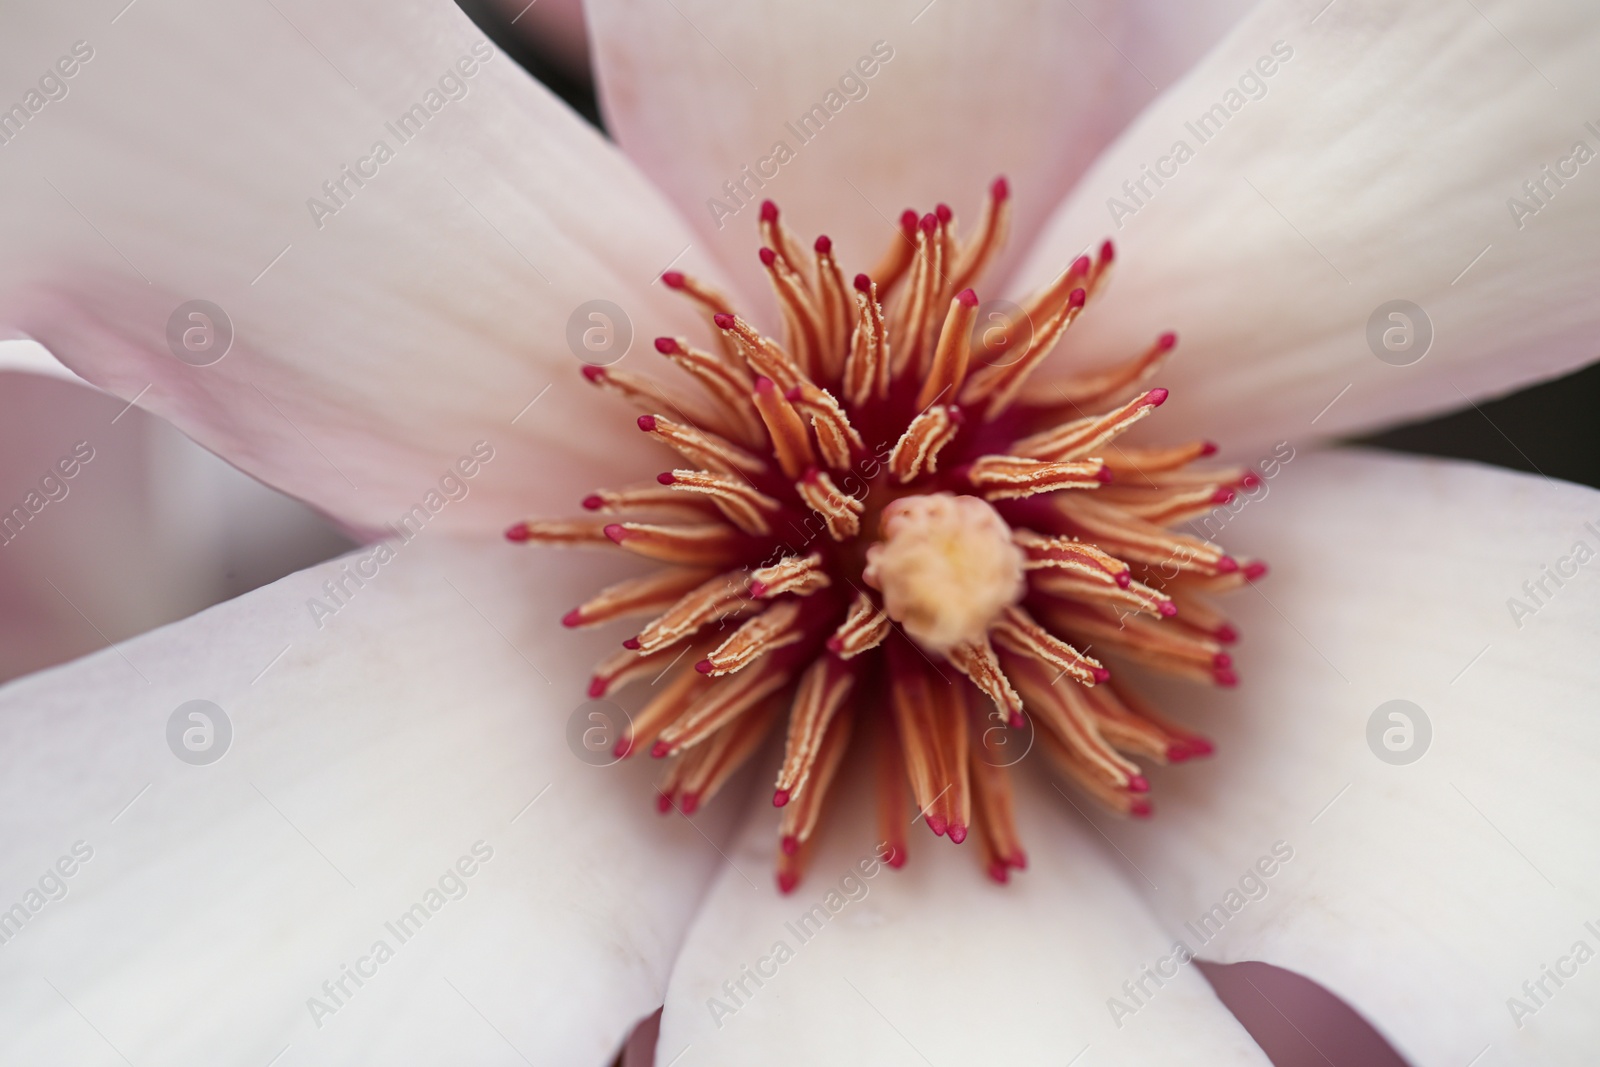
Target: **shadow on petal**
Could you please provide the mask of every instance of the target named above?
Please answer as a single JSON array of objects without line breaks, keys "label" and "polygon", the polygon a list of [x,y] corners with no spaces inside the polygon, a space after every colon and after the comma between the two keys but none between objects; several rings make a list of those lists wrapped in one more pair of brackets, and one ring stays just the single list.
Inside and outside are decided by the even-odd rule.
[{"label": "shadow on petal", "polygon": [[615,1067],[654,1067],[656,1044],[659,1033],[662,1011],[658,1008],[653,1014],[641,1020],[627,1041],[615,1062]]},{"label": "shadow on petal", "polygon": [[1407,1067],[1405,1061],[1361,1015],[1328,989],[1296,972],[1257,961],[1223,964],[1198,961],[1201,970],[1218,996],[1277,1067]]}]

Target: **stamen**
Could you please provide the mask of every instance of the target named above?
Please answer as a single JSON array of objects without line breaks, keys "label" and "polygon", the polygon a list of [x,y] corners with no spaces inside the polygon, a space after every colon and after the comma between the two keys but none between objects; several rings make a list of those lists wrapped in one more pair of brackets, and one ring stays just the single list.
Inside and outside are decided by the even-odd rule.
[{"label": "stamen", "polygon": [[764,244],[775,251],[790,271],[801,279],[803,284],[810,284],[804,280],[803,270],[806,260],[800,244],[782,223],[777,205],[772,200],[765,200],[761,205],[759,217],[759,233]]},{"label": "stamen", "polygon": [[589,699],[599,699],[638,680],[648,678],[653,680],[662,676],[681,658],[685,656],[687,650],[675,650],[671,645],[647,654],[628,647],[621,648],[596,666],[588,690]]},{"label": "stamen", "polygon": [[1107,469],[1100,459],[1051,462],[1000,455],[982,457],[968,469],[968,479],[974,487],[982,490],[987,500],[1017,499],[1064,489],[1096,489],[1106,481]]},{"label": "stamen", "polygon": [[606,523],[582,520],[530,520],[514,524],[505,531],[505,539],[519,543],[530,542],[545,546],[564,547],[580,547],[603,546],[609,538]]},{"label": "stamen", "polygon": [[1222,644],[1232,644],[1238,640],[1238,631],[1221,612],[1211,605],[1205,596],[1190,586],[1186,580],[1168,581],[1163,590],[1171,596],[1178,610],[1178,615],[1186,626],[1193,628]]},{"label": "stamen", "polygon": [[1190,758],[1201,758],[1211,755],[1215,749],[1211,741],[1199,733],[1180,727],[1161,714],[1146,700],[1124,684],[1114,683],[1099,688],[1094,695],[1097,700],[1106,705],[1110,714],[1133,716],[1155,727],[1175,740],[1166,755],[1169,761],[1178,762]]},{"label": "stamen", "polygon": [[769,432],[780,468],[791,479],[799,477],[805,470],[815,465],[816,457],[807,428],[791,403],[778,389],[774,381],[766,377],[757,377],[753,393],[755,406]]},{"label": "stamen", "polygon": [[1237,563],[1229,558],[1219,546],[1187,535],[1176,534],[1127,514],[1114,506],[1100,504],[1083,494],[1066,494],[1052,499],[1052,505],[1062,517],[1120,558],[1157,567],[1174,567],[1180,570],[1209,574],[1227,573],[1237,569]]},{"label": "stamen", "polygon": [[913,421],[891,451],[888,468],[902,485],[920,477],[937,472],[937,458],[940,451],[956,438],[961,423],[959,409],[943,405],[926,410]]},{"label": "stamen", "polygon": [[761,248],[760,260],[767,269],[785,324],[785,349],[792,354],[795,362],[806,374],[814,377],[820,375],[823,340],[820,313],[802,278],[770,248]]},{"label": "stamen", "polygon": [[1101,784],[1115,790],[1129,790],[1141,777],[1138,766],[1115,751],[1099,734],[1085,695],[1088,691],[1075,681],[1051,682],[1048,669],[1035,662],[1019,659],[1008,659],[1007,668],[1014,681],[1022,690],[1037,720],[1047,727],[1047,731],[1036,731],[1036,738],[1042,733],[1053,733]]},{"label": "stamen", "polygon": [[1014,606],[1007,609],[991,632],[992,639],[1002,648],[1019,655],[1029,657],[1072,677],[1081,684],[1091,687],[1110,678],[1110,673],[1101,664],[1046,630],[1021,608]]},{"label": "stamen", "polygon": [[865,509],[860,500],[841,492],[827,473],[811,468],[795,486],[798,494],[807,505],[821,516],[831,537],[836,541],[846,541],[860,532],[860,518]]},{"label": "stamen", "polygon": [[686,496],[656,482],[618,489],[601,489],[585,497],[581,505],[587,510],[608,514],[648,509],[653,510],[668,509],[703,517],[716,510],[711,501]]},{"label": "stamen", "polygon": [[865,443],[831,392],[803,382],[786,396],[800,412],[811,417],[811,425],[824,461],[834,469],[849,469],[855,454],[865,452]]},{"label": "stamen", "polygon": [[729,571],[704,580],[671,603],[667,610],[643,629],[634,640],[636,650],[641,653],[650,653],[673,645],[694,634],[705,626],[754,607],[746,597],[745,571]]},{"label": "stamen", "polygon": [[906,658],[912,653],[902,643],[890,647],[890,699],[905,757],[906,771],[920,814],[937,837],[959,826],[953,838],[965,836],[965,828],[970,825],[966,688],[949,679],[931,680],[925,667]]},{"label": "stamen", "polygon": [[826,643],[828,650],[841,659],[847,660],[875,648],[887,638],[891,630],[890,618],[864,593],[858,592],[846,617]]},{"label": "stamen", "polygon": [[807,634],[797,626],[800,616],[799,601],[786,600],[774,604],[746,622],[706,658],[696,663],[695,668],[701,674],[718,677],[737,672],[767,653],[803,640]]},{"label": "stamen", "polygon": [[1181,627],[1159,625],[1146,617],[1093,604],[1054,601],[1037,604],[1039,611],[1054,628],[1088,644],[1098,644],[1167,674],[1213,685],[1232,686],[1238,681],[1231,668],[1231,659],[1215,641]]},{"label": "stamen", "polygon": [[1108,783],[1098,770],[1051,730],[1044,730],[1037,733],[1039,748],[1066,777],[1106,809],[1135,818],[1146,818],[1153,814],[1153,806],[1147,796],[1124,787],[1119,788]]},{"label": "stamen", "polygon": [[1170,527],[1207,514],[1219,506],[1230,503],[1236,495],[1233,489],[1216,483],[1202,483],[1191,488],[1128,485],[1109,487],[1101,490],[1098,499],[1103,503],[1115,504],[1132,516],[1155,525]]},{"label": "stamen", "polygon": [[1009,229],[1010,209],[1010,194],[1008,182],[1004,177],[998,177],[991,185],[989,198],[986,202],[974,239],[962,251],[952,272],[951,285],[958,291],[974,284],[991,264],[1004,244]]},{"label": "stamen", "polygon": [[948,818],[934,813],[933,809],[947,789],[947,778],[940,766],[934,743],[933,710],[933,685],[922,667],[909,661],[904,650],[896,646],[890,646],[890,702],[905,763],[905,772],[921,817],[926,819],[931,830],[940,835],[948,828]]},{"label": "stamen", "polygon": [[1108,239],[1102,242],[1090,281],[1089,294],[1092,297],[1102,290],[1109,279],[1110,273],[1115,257],[1114,243]]},{"label": "stamen", "polygon": [[681,413],[691,422],[743,440],[741,427],[728,410],[719,405],[716,412],[703,410],[703,406],[675,395],[669,390],[650,379],[605,367],[586,365],[582,372],[585,380],[605,391],[621,398],[638,411],[672,410]]},{"label": "stamen", "polygon": [[741,476],[689,470],[676,470],[658,475],[658,481],[671,489],[709,496],[725,517],[747,534],[762,536],[772,533],[770,518],[782,512],[782,506],[777,500],[760,492]]},{"label": "stamen", "polygon": [[734,338],[751,372],[757,377],[768,377],[785,393],[797,387],[805,376],[802,369],[781,346],[762,335],[741,318],[730,315],[719,315],[714,322],[718,328]]},{"label": "stamen", "polygon": [[1178,607],[1171,599],[1152,587],[1131,580],[1124,584],[1093,579],[1087,581],[1065,570],[1046,570],[1033,573],[1030,588],[1036,594],[1084,601],[1169,619],[1179,613]]},{"label": "stamen", "polygon": [[651,745],[666,726],[680,718],[693,701],[716,684],[693,671],[681,671],[672,678],[661,691],[638,712],[631,717],[631,723],[613,749],[613,756],[618,759],[625,758]]},{"label": "stamen", "polygon": [[683,814],[690,815],[712,799],[731,776],[755,751],[785,709],[782,699],[769,698],[764,706],[715,732],[706,742],[688,751],[683,758],[673,765],[663,786],[663,792],[680,796],[678,805]]},{"label": "stamen", "polygon": [[847,402],[859,408],[874,399],[888,397],[891,359],[887,331],[877,285],[863,273],[854,278],[858,315],[849,356],[846,362],[844,389]]},{"label": "stamen", "polygon": [[767,463],[759,457],[717,435],[697,429],[658,415],[646,415],[638,416],[637,424],[641,431],[653,434],[691,463],[710,470],[731,473],[736,471],[751,475],[759,475],[769,470]]},{"label": "stamen", "polygon": [[[805,793],[796,797],[794,803],[786,805],[780,823],[781,852],[790,857],[802,856],[805,846],[815,831],[823,809],[823,804],[845,754],[853,726],[853,715],[835,715],[827,728],[809,773]],[[789,889],[798,881],[800,863],[789,870],[790,878]]]},{"label": "stamen", "polygon": [[1157,389],[1145,393],[1106,415],[1081,419],[1017,441],[1009,451],[1014,455],[1043,460],[1067,460],[1084,458],[1122,434],[1162,404],[1169,394],[1166,389]]},{"label": "stamen", "polygon": [[[997,656],[989,640],[987,638],[954,646],[945,653],[950,663],[964,674],[992,700],[1006,722],[1013,726],[1022,726],[1022,700],[1002,670]],[[1004,620],[994,631],[998,636]]]},{"label": "stamen", "polygon": [[[677,271],[668,271],[663,274],[661,281],[670,288],[684,293],[700,305],[709,321],[719,314],[731,313],[732,305],[728,298],[718,290],[694,277]],[[736,367],[740,361],[740,355],[730,339],[719,336],[718,341],[727,360]]]},{"label": "stamen", "polygon": [[1029,530],[1020,529],[1013,531],[1013,539],[1024,550],[1026,557],[1024,565],[1026,570],[1055,569],[1063,570],[1084,581],[1126,588],[1132,580],[1126,564],[1089,543],[1066,537],[1048,537]]},{"label": "stamen", "polygon": [[892,320],[891,333],[901,340],[893,355],[892,373],[895,377],[908,376],[917,380],[926,374],[925,361],[929,335],[933,328],[930,321],[943,278],[942,247],[942,227],[935,215],[924,215],[919,225],[916,256],[910,289],[898,307]]},{"label": "stamen", "polygon": [[769,599],[786,593],[803,597],[832,585],[832,580],[825,567],[822,555],[814,552],[807,556],[788,556],[771,565],[756,570],[751,573],[749,587],[750,595],[758,599]]},{"label": "stamen", "polygon": [[1218,447],[1210,441],[1197,441],[1188,444],[1161,448],[1120,447],[1105,457],[1107,463],[1117,475],[1133,474],[1148,475],[1171,471],[1183,467],[1197,459],[1210,456],[1216,453]]},{"label": "stamen", "polygon": [[837,660],[823,659],[813,664],[802,678],[792,706],[783,762],[775,784],[775,796],[783,796],[785,804],[800,798],[821,754],[824,735],[852,689],[856,674]]},{"label": "stamen", "polygon": [[1110,686],[1104,686],[1085,695],[1087,706],[1093,715],[1097,732],[1122,752],[1139,755],[1158,763],[1181,762],[1196,754],[1185,736],[1165,729],[1161,722],[1140,716],[1122,702]]},{"label": "stamen", "polygon": [[1176,334],[1168,332],[1161,335],[1153,345],[1138,357],[1098,375],[1072,380],[1055,381],[1039,390],[1036,398],[1028,401],[1044,411],[1054,413],[1070,409],[1076,412],[1106,403],[1150,378],[1176,346]]},{"label": "stamen", "polygon": [[730,561],[742,544],[737,528],[720,523],[684,525],[665,525],[628,522],[605,525],[603,533],[607,538],[629,552],[663,562],[695,565],[718,564]]},{"label": "stamen", "polygon": [[1008,880],[1008,868],[1025,869],[1027,861],[1015,823],[1014,799],[1008,770],[1003,766],[984,758],[980,750],[974,748],[970,766],[975,821],[985,853],[987,871],[996,881],[1004,883]]},{"label": "stamen", "polygon": [[919,218],[915,211],[908,209],[900,215],[898,236],[891,244],[885,256],[870,272],[871,277],[876,279],[885,300],[904,276],[914,260],[918,248]]},{"label": "stamen", "polygon": [[968,288],[960,291],[951,301],[939,338],[930,370],[917,397],[918,408],[925,409],[947,395],[951,398],[958,396],[966,379],[970,354],[970,334],[977,313],[978,299],[972,289]]},{"label": "stamen", "polygon": [[899,869],[908,859],[907,828],[910,822],[906,801],[905,763],[898,737],[898,730],[893,717],[880,715],[873,719],[876,725],[875,754],[875,790],[878,840],[887,847],[881,858],[890,868]]},{"label": "stamen", "polygon": [[641,577],[625,580],[607,587],[598,594],[566,614],[562,620],[563,625],[572,628],[586,628],[631,616],[650,614],[663,610],[710,577],[713,572],[704,568],[660,570]]},{"label": "stamen", "polygon": [[727,362],[690,346],[680,339],[661,337],[655,340],[655,348],[691,376],[709,393],[725,416],[726,424],[737,428],[734,437],[758,448],[766,443],[765,433],[758,419],[749,411],[747,401],[751,380],[742,366]]},{"label": "stamen", "polygon": [[1080,256],[1054,279],[1045,289],[1022,301],[1022,315],[991,337],[986,330],[986,343],[974,356],[983,365],[991,365],[999,355],[1013,351],[1020,330],[1031,330],[1034,324],[1044,323],[1058,315],[1077,289],[1085,289],[1084,298],[1089,296],[1085,287],[1093,269],[1093,261],[1087,256]]},{"label": "stamen", "polygon": [[1086,298],[1084,290],[1079,289],[1072,292],[1064,308],[1045,322],[1033,336],[1026,351],[1010,362],[987,366],[968,380],[961,394],[961,401],[964,405],[981,406],[987,419],[995,418],[1010,405],[1033,372],[1051,352],[1060,338],[1076,319],[1084,307]]},{"label": "stamen", "polygon": [[832,254],[832,242],[827,236],[819,236],[814,245],[818,283],[818,310],[820,315],[822,347],[817,369],[824,381],[833,382],[839,380],[850,344],[850,334],[854,318],[854,304],[839,267]]},{"label": "stamen", "polygon": [[681,715],[662,730],[651,749],[652,758],[666,758],[701,743],[715,732],[789,684],[793,672],[764,663],[760,668],[740,672],[731,679],[714,681],[692,671],[683,673],[705,681],[708,687],[697,692],[696,699]]}]

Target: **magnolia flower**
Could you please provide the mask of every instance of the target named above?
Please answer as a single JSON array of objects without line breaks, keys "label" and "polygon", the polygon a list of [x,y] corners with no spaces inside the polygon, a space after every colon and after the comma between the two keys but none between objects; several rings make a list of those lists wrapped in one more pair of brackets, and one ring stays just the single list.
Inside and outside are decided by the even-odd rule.
[{"label": "magnolia flower", "polygon": [[[9,16],[6,69],[39,72],[6,126],[0,316],[93,382],[165,417],[234,464],[383,542],[6,690],[0,1046],[14,1062],[605,1062],[635,1022],[661,1006],[660,1062],[1262,1062],[1187,959],[1264,960],[1306,974],[1350,1002],[1416,1063],[1585,1062],[1593,1013],[1597,862],[1581,834],[1596,812],[1592,577],[1600,503],[1591,491],[1473,466],[1318,449],[1336,435],[1456,406],[1582,365],[1590,356],[1596,235],[1594,18],[1561,4],[1462,7],[1265,3],[1241,19],[1213,4],[1174,17],[1151,6],[738,10],[678,0],[666,6],[595,2],[587,11],[613,146],[505,61],[448,5],[138,4],[96,16],[45,8]],[[1277,473],[1223,514],[1230,547],[1274,562],[1273,580],[1237,594],[1240,688],[1149,687],[1155,702],[1216,741],[1212,759],[1148,773],[1163,802],[1154,820],[1108,822],[1033,772],[1014,775],[1028,872],[1000,888],[956,846],[915,832],[903,870],[877,865],[867,775],[840,775],[833,815],[793,896],[762,877],[779,818],[760,781],[735,782],[692,820],[650,814],[651,761],[587,766],[563,740],[610,632],[564,630],[559,615],[623,573],[606,556],[513,551],[498,531],[660,466],[660,455],[579,374],[566,331],[588,301],[612,301],[636,333],[625,367],[644,366],[648,337],[716,338],[659,278],[673,270],[715,285],[776,334],[752,281],[761,199],[781,200],[788,225],[864,262],[893,237],[899,208],[945,201],[970,220],[995,173],[1016,191],[1012,249],[989,267],[996,296],[1035,292],[1109,233],[1119,272],[1038,377],[1103,370],[1169,327],[1184,340],[1163,371],[1162,439],[1218,439],[1240,465],[1278,457]],[[233,343],[208,367],[174,358],[167,322],[193,299],[223,310]]]}]

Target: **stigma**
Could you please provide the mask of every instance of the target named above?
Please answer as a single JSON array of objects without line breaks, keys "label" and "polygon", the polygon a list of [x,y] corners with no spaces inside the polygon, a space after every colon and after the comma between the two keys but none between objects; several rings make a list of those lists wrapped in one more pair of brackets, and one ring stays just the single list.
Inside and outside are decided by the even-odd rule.
[{"label": "stigma", "polygon": [[[621,648],[594,667],[590,698],[642,692],[614,756],[663,760],[657,808],[693,815],[772,740],[781,747],[770,798],[778,813],[777,883],[787,893],[800,882],[841,774],[871,776],[882,852],[892,868],[908,862],[912,823],[971,851],[996,883],[1027,866],[1012,801],[1011,777],[1041,763],[1103,809],[1137,819],[1153,814],[1148,767],[1211,755],[1212,742],[1151,706],[1137,686],[1142,671],[1214,687],[1238,684],[1230,647],[1239,636],[1213,599],[1264,576],[1266,567],[1180,529],[1255,482],[1248,468],[1194,466],[1218,451],[1209,441],[1131,445],[1122,436],[1157,411],[1169,394],[1149,384],[1178,341],[1166,332],[1110,368],[1041,385],[1034,375],[1107,285],[1116,253],[1109,242],[1066,265],[1046,287],[1022,299],[1015,323],[979,322],[978,286],[1006,239],[1012,194],[1004,178],[995,180],[972,236],[961,241],[952,209],[904,213],[889,248],[869,271],[847,275],[828,236],[804,246],[769,201],[761,207],[758,263],[777,297],[782,337],[767,335],[711,285],[675,270],[660,277],[704,314],[703,338],[658,337],[654,351],[687,375],[692,395],[630,370],[585,366],[584,379],[632,406],[633,425],[678,458],[670,468],[584,498],[585,519],[520,521],[505,532],[516,543],[615,550],[658,563],[659,570],[609,586],[562,616],[566,627],[620,626]],[[1021,765],[995,739],[1031,725],[1035,742]]]},{"label": "stigma", "polygon": [[926,650],[943,656],[956,646],[982,640],[1004,610],[1020,602],[1026,590],[1023,552],[1013,541],[1011,529],[990,504],[976,497],[939,493],[901,497],[888,505],[881,518],[881,540],[868,548],[864,580],[882,593],[884,612]]}]

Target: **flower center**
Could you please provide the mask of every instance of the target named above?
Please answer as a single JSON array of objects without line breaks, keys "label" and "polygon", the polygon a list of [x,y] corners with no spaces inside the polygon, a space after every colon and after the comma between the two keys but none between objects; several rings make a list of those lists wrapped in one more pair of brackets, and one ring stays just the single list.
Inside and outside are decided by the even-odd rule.
[{"label": "flower center", "polygon": [[[783,315],[782,342],[757,331],[716,289],[676,271],[661,277],[705,312],[711,346],[663,336],[654,348],[694,380],[698,394],[686,397],[632,371],[585,366],[584,377],[639,410],[636,425],[684,461],[650,480],[593,493],[582,504],[596,519],[519,522],[506,532],[511,541],[614,548],[661,563],[660,571],[610,586],[564,616],[567,627],[601,626],[632,616],[648,620],[594,670],[589,697],[643,692],[614,754],[668,760],[658,807],[692,815],[779,731],[784,738],[772,796],[779,815],[778,884],[786,892],[799,882],[848,749],[863,747],[874,782],[883,859],[896,868],[906,861],[913,818],[957,845],[973,836],[986,871],[999,883],[1027,863],[1013,817],[1011,752],[1033,753],[1092,800],[1121,815],[1150,816],[1150,783],[1140,763],[1167,764],[1211,753],[1209,740],[1157,713],[1128,681],[1141,667],[1210,686],[1236,684],[1228,652],[1238,634],[1210,600],[1266,572],[1177,527],[1228,501],[1256,477],[1244,468],[1196,469],[1191,463],[1216,451],[1208,442],[1132,447],[1117,439],[1160,407],[1168,393],[1144,384],[1176,345],[1170,333],[1112,369],[1039,387],[1032,375],[1106,283],[1114,257],[1110,243],[1070,264],[1008,323],[980,322],[976,286],[1003,243],[1009,215],[1009,186],[997,179],[972,239],[959,242],[951,209],[906,213],[887,255],[848,284],[826,236],[807,255],[770,202],[762,206],[760,259]],[[1033,743],[996,744],[997,738],[1032,721]]]},{"label": "flower center", "polygon": [[982,640],[1003,610],[1019,602],[1026,591],[1023,551],[1013,542],[1011,529],[992,506],[977,497],[940,493],[899,498],[884,510],[881,521],[882,540],[868,548],[864,581],[883,594],[884,611],[926,650],[942,655],[958,645]]}]

